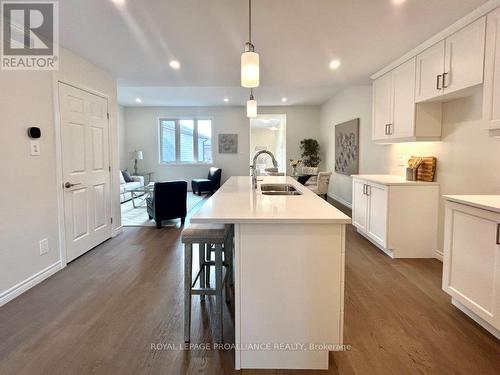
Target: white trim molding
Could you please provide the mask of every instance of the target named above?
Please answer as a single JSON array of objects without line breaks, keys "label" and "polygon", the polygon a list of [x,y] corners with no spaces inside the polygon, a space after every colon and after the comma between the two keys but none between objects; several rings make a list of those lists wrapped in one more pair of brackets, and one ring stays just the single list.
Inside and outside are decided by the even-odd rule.
[{"label": "white trim molding", "polygon": [[443,262],[443,258],[444,254],[443,251],[439,250],[436,250],[435,252],[436,256],[435,258],[442,262]]},{"label": "white trim molding", "polygon": [[340,197],[340,196],[333,194],[328,193],[327,196],[332,199],[349,208],[350,209],[352,209],[352,203],[349,202]]},{"label": "white trim molding", "polygon": [[38,272],[12,287],[4,292],[0,293],[0,307],[4,305],[20,295],[51,276],[63,268],[60,260],[55,263]]},{"label": "white trim molding", "polygon": [[410,51],[377,72],[370,77],[372,80],[376,79],[394,69],[422,52],[437,43],[445,39],[473,22],[489,13],[500,6],[500,0],[490,0],[484,4],[435,35]]},{"label": "white trim molding", "polygon": [[115,237],[123,232],[123,226],[121,225],[118,227],[113,229],[113,236],[111,237]]}]

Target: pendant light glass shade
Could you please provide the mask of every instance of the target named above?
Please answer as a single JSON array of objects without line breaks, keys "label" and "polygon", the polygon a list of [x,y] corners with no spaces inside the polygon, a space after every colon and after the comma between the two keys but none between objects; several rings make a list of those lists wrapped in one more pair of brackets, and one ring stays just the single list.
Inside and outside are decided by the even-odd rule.
[{"label": "pendant light glass shade", "polygon": [[259,54],[251,50],[244,52],[241,56],[241,86],[247,88],[255,88],[259,86]]},{"label": "pendant light glass shade", "polygon": [[252,118],[258,117],[257,116],[257,101],[254,99],[253,94],[251,94],[249,99],[247,102],[247,117]]}]

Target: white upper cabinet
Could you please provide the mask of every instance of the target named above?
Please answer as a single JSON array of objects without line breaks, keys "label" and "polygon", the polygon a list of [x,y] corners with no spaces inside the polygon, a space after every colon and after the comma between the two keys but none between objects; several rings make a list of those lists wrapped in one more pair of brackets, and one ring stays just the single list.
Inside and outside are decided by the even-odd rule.
[{"label": "white upper cabinet", "polygon": [[391,138],[405,138],[415,136],[415,72],[416,68],[415,59],[412,59],[393,70],[393,108],[391,125],[388,132]]},{"label": "white upper cabinet", "polygon": [[392,105],[393,95],[392,72],[390,72],[374,81],[373,86],[373,139],[378,140],[385,139],[388,135],[388,127],[392,120]]},{"label": "white upper cabinet", "polygon": [[466,89],[483,83],[486,17],[483,17],[426,50],[417,56],[416,93],[416,102],[422,102],[430,100],[440,100],[467,95]]},{"label": "white upper cabinet", "polygon": [[445,52],[445,40],[431,47],[417,56],[416,90],[416,102],[419,102],[434,98],[442,94],[442,76],[444,68]]},{"label": "white upper cabinet", "polygon": [[442,84],[444,94],[448,94],[483,83],[484,62],[485,50],[485,39],[486,17],[483,17],[446,39],[445,66]]},{"label": "white upper cabinet", "polygon": [[496,131],[500,131],[500,8],[487,15],[487,22],[486,43],[485,60],[484,89],[483,100],[483,118],[487,123],[488,130]]},{"label": "white upper cabinet", "polygon": [[441,106],[435,103],[415,105],[415,90],[416,58],[413,58],[375,80],[373,84],[373,141],[388,143],[406,141],[429,140],[439,140],[441,133]]}]

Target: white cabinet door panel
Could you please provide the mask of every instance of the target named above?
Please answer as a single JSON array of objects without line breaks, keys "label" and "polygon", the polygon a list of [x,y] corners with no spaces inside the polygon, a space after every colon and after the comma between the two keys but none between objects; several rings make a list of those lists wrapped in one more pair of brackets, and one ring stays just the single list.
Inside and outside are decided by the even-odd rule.
[{"label": "white cabinet door panel", "polygon": [[388,138],[386,133],[387,125],[392,122],[392,100],[393,96],[392,73],[390,72],[374,81],[373,84],[373,139],[378,140]]},{"label": "white cabinet door panel", "polygon": [[390,130],[390,138],[398,138],[415,137],[415,86],[416,64],[416,59],[414,58],[400,66],[393,71],[393,120],[389,130]]},{"label": "white cabinet door panel", "polygon": [[369,184],[368,189],[369,200],[368,209],[368,233],[378,242],[383,246],[386,247],[387,228],[387,190],[383,187]]},{"label": "white cabinet door panel", "polygon": [[443,86],[445,94],[451,93],[457,91],[483,83],[485,43],[485,38],[486,18],[484,16],[470,25],[449,37],[446,41],[445,64],[445,75],[443,78]]},{"label": "white cabinet door panel", "polygon": [[445,231],[445,243],[443,289],[483,319],[500,330],[500,245],[498,245],[498,227],[500,220],[500,214],[454,203],[448,203],[446,208]]},{"label": "white cabinet door panel", "polygon": [[366,230],[367,226],[367,212],[368,198],[365,194],[365,183],[361,181],[355,180],[353,182],[353,209],[352,213],[353,217],[352,220],[354,225],[362,230]]},{"label": "white cabinet door panel", "polygon": [[416,79],[416,101],[419,102],[431,99],[436,97],[442,95],[442,89],[438,88],[442,86],[442,75],[444,70],[445,52],[445,42],[444,40],[429,48],[417,56]]}]

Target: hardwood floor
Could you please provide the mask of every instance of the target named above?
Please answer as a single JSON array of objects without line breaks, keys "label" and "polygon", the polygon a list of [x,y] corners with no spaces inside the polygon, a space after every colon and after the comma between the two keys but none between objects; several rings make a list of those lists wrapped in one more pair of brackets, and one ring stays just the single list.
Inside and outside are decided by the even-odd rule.
[{"label": "hardwood floor", "polygon": [[[0,309],[0,374],[198,374],[234,374],[234,351],[178,350],[183,343],[183,284],[182,251],[179,228],[126,228],[123,233],[76,260],[65,269]],[[500,374],[500,342],[451,305],[450,298],[440,289],[442,264],[436,260],[390,260],[349,226],[347,236],[345,310],[345,343],[353,346],[350,351],[330,354],[330,371],[240,371],[246,374]],[[193,299],[192,343],[211,343],[209,314],[214,306],[209,300],[203,304]],[[233,320],[230,310],[225,310],[224,342],[234,343]],[[156,344],[173,344],[176,350],[160,349]]]}]

